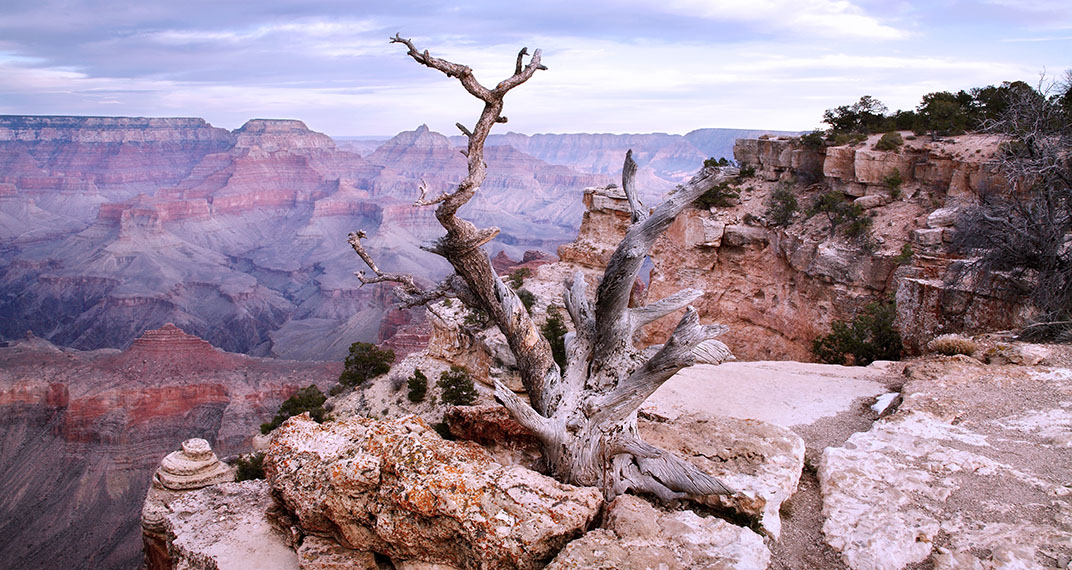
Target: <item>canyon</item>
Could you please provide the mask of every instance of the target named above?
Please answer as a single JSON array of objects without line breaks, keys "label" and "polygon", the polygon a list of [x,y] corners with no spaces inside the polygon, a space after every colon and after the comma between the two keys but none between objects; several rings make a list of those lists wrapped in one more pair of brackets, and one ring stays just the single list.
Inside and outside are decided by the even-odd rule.
[{"label": "canyon", "polygon": [[248,452],[259,425],[273,415],[282,401],[301,388],[314,383],[325,390],[337,380],[342,364],[257,358],[222,351],[171,324],[144,333],[125,350],[107,349],[84,351],[60,347],[31,335],[0,349],[0,493],[4,498],[0,503],[0,559],[4,568],[134,568],[142,560],[138,514],[153,472],[163,455],[186,438],[202,438],[224,456]]}]

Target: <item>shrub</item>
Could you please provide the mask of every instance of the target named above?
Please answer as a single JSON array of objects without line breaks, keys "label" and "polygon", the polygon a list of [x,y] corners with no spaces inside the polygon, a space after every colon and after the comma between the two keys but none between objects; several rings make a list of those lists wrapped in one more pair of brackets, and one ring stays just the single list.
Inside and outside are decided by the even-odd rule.
[{"label": "shrub", "polygon": [[930,351],[949,356],[960,354],[971,356],[978,348],[977,344],[972,340],[963,336],[954,334],[945,334],[934,338],[926,345]]},{"label": "shrub", "polygon": [[703,166],[706,168],[711,167],[725,167],[730,166],[733,164],[723,156],[716,160],[712,157],[704,160]]},{"label": "shrub", "polygon": [[488,327],[490,323],[490,316],[485,312],[479,309],[469,308],[468,311],[463,319],[463,325],[469,328],[482,330]]},{"label": "shrub", "polygon": [[515,290],[522,286],[525,279],[531,275],[531,270],[526,267],[521,267],[510,273],[508,279],[511,285]]},{"label": "shrub", "polygon": [[864,366],[876,360],[900,360],[902,348],[900,335],[894,327],[896,310],[894,302],[890,301],[868,303],[849,323],[838,321],[832,324],[832,332],[815,340],[813,344],[813,352],[820,361],[829,364],[847,364],[851,356],[851,363],[860,366]]},{"label": "shrub", "polygon": [[371,378],[387,373],[395,359],[395,354],[393,350],[381,350],[371,343],[357,342],[350,345],[349,354],[345,361],[344,371],[340,374],[339,383],[348,386],[356,386]]},{"label": "shrub", "polygon": [[829,190],[818,197],[808,212],[809,217],[819,214],[823,214],[827,217],[829,224],[829,234],[832,238],[841,227],[845,227],[845,233],[852,237],[867,237],[873,220],[866,215],[860,206],[852,202],[847,201],[842,193],[834,190]]},{"label": "shrub", "polygon": [[568,332],[561,315],[556,307],[550,305],[547,312],[547,317],[544,324],[541,327],[541,333],[550,344],[553,358],[558,365],[560,369],[565,369],[567,357],[565,347],[565,335]]},{"label": "shrub", "polygon": [[311,385],[300,390],[283,402],[271,422],[262,423],[260,427],[262,434],[267,434],[291,417],[308,411],[311,418],[317,422],[323,422],[326,418],[326,411],[323,405],[327,398],[316,385]]},{"label": "shrub", "polygon": [[712,207],[723,208],[733,206],[739,197],[739,192],[732,188],[728,182],[722,182],[707,191],[696,199],[694,203],[697,207],[704,209],[708,209]]},{"label": "shrub", "polygon": [[756,172],[755,166],[747,164],[742,163],[739,167],[739,172],[738,177],[742,179],[754,177]]},{"label": "shrub", "polygon": [[769,197],[766,210],[764,215],[776,226],[784,227],[791,224],[794,214],[799,210],[799,204],[793,192],[790,184],[781,183],[774,190]]},{"label": "shrub", "polygon": [[441,392],[441,400],[447,404],[462,406],[472,405],[477,400],[477,395],[471,375],[462,367],[452,365],[450,370],[442,373],[438,382]]},{"label": "shrub", "polygon": [[904,181],[899,170],[893,169],[887,176],[883,178],[883,183],[888,189],[892,199],[896,199],[900,197],[902,184],[903,185]]},{"label": "shrub", "polygon": [[874,150],[885,151],[897,151],[904,143],[902,136],[896,131],[884,133],[874,146]]},{"label": "shrub", "polygon": [[408,399],[412,402],[420,402],[424,400],[426,395],[428,382],[425,374],[419,368],[415,368],[414,373],[407,381],[408,389]]},{"label": "shrub", "polygon": [[909,263],[912,259],[914,255],[914,251],[910,243],[905,243],[902,247],[900,254],[893,259],[899,265],[903,265]]},{"label": "shrub", "polygon": [[824,147],[825,143],[823,133],[823,131],[815,130],[799,137],[800,144],[805,148],[818,151]]},{"label": "shrub", "polygon": [[531,314],[531,310],[534,305],[536,301],[535,295],[530,291],[526,289],[519,289],[516,293],[522,303],[528,312]]},{"label": "shrub", "polygon": [[236,481],[243,481],[259,479],[265,479],[265,474],[263,464],[265,455],[262,451],[256,453],[240,456],[235,460],[236,472]]}]

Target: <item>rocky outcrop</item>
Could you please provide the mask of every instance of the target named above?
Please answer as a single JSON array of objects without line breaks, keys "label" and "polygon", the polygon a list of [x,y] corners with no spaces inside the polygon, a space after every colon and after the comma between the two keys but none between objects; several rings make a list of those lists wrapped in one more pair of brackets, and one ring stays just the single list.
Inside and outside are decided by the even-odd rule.
[{"label": "rocky outcrop", "polygon": [[598,489],[570,487],[518,466],[500,466],[477,444],[444,441],[420,420],[412,416],[380,422],[355,418],[321,425],[301,415],[285,422],[275,434],[264,461],[269,483],[305,534],[334,539],[345,548],[383,553],[393,560],[447,565],[459,568],[539,568],[539,562],[553,557],[564,544],[585,530],[594,519],[603,501]]},{"label": "rocky outcrop", "polygon": [[1072,559],[1072,492],[1067,475],[1072,467],[1072,371],[1064,367],[988,366],[962,355],[910,364],[899,410],[867,431],[852,435],[844,445],[826,449],[818,470],[824,498],[824,533],[829,544],[838,551],[849,568],[856,570],[893,570],[925,564],[938,568],[1062,568]]},{"label": "rocky outcrop", "polygon": [[[833,321],[850,321],[866,303],[896,295],[899,328],[908,352],[918,352],[932,337],[948,332],[1007,329],[1023,321],[1026,312],[1022,304],[999,296],[992,285],[953,279],[959,263],[947,248],[958,212],[978,191],[1000,185],[990,163],[998,141],[987,135],[966,135],[953,142],[910,137],[899,151],[875,151],[876,134],[863,143],[815,150],[804,148],[791,139],[772,138],[737,141],[736,160],[755,166],[758,178],[742,180],[737,204],[727,208],[688,211],[677,219],[654,246],[648,300],[661,298],[687,287],[699,287],[710,293],[694,303],[703,316],[730,326],[725,339],[739,358],[810,360],[812,340],[828,332]],[[801,210],[809,209],[821,191],[834,190],[861,207],[870,222],[867,239],[848,239],[839,231],[831,232],[826,217],[797,215],[787,228],[776,227],[767,221],[770,192],[793,176],[819,183],[793,188]],[[669,317],[649,328],[644,340],[660,343],[677,321]],[[606,224],[597,235],[605,251],[619,240],[625,227]],[[902,181],[894,191],[888,179],[895,171]],[[599,245],[586,245],[585,251],[601,249]]]},{"label": "rocky outcrop", "polygon": [[[250,451],[259,424],[270,419],[283,401],[301,387],[316,384],[325,390],[337,381],[341,364],[267,360],[222,352],[178,330],[170,328],[146,334],[138,346],[123,352],[112,350],[84,352],[58,348],[37,337],[0,347],[0,470],[0,494],[7,498],[0,507],[0,559],[14,568],[56,567],[133,568],[141,559],[141,532],[137,523],[142,503],[161,459],[191,437],[205,441],[223,456]],[[226,468],[198,443],[169,457],[157,478],[172,488],[219,480]]]},{"label": "rocky outcrop", "polygon": [[558,256],[561,261],[580,266],[584,268],[601,270],[605,268],[612,253],[631,224],[629,203],[623,190],[614,185],[599,187],[591,187],[584,190],[583,200],[585,211],[576,240],[559,247]]},{"label": "rocky outcrop", "polygon": [[646,570],[652,568],[679,570],[702,568],[721,568],[737,570],[765,570],[770,563],[770,553],[761,536],[750,530],[714,517],[701,517],[692,511],[662,512],[641,499],[626,495],[617,498],[608,506],[603,527],[588,533],[582,538],[572,542],[547,566],[547,570]]}]

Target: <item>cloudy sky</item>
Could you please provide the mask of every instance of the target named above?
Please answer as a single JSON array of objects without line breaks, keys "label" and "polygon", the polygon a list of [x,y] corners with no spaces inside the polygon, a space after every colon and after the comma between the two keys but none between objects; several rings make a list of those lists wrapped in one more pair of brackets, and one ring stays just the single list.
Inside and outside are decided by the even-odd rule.
[{"label": "cloudy sky", "polygon": [[0,13],[0,114],[56,114],[203,117],[215,125],[233,129],[252,117],[301,118],[312,128],[333,135],[388,135],[423,124],[453,135],[455,121],[472,123],[480,108],[455,82],[406,58],[402,47],[385,41],[397,32],[438,56],[470,65],[488,86],[509,75],[519,47],[542,48],[548,69],[507,97],[508,124],[497,132],[683,132],[704,127],[804,130],[819,126],[823,110],[871,94],[893,109],[914,107],[924,93],[1020,80],[1037,83],[1041,72],[1057,77],[1072,66],[1072,3],[1067,0],[620,0],[460,1],[268,0],[102,0],[4,0]]}]

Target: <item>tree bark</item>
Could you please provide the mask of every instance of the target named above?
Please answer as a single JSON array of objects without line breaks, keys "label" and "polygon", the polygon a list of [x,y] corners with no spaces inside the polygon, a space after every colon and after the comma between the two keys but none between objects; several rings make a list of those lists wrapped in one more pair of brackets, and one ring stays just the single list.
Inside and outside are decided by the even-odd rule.
[{"label": "tree bark", "polygon": [[[628,308],[629,294],[642,264],[657,237],[700,195],[737,173],[732,169],[705,168],[687,183],[678,187],[649,215],[640,203],[635,188],[636,166],[629,152],[623,170],[623,185],[630,204],[633,223],[608,264],[593,302],[589,297],[583,276],[577,273],[568,285],[563,299],[576,331],[567,346],[567,366],[560,370],[544,337],[514,291],[498,277],[482,247],[498,233],[498,228],[479,229],[455,214],[476,192],[485,179],[484,144],[491,127],[506,120],[502,113],[504,95],[543,69],[540,49],[524,64],[527,48],[519,51],[514,73],[491,90],[480,84],[467,66],[456,64],[417,50],[410,40],[395,36],[390,42],[404,44],[413,60],[458,79],[466,90],[486,104],[474,128],[458,127],[467,137],[468,175],[454,191],[427,201],[423,187],[417,205],[436,205],[436,217],[447,232],[430,250],[448,259],[457,274],[431,293],[419,290],[408,276],[382,273],[360,245],[363,232],[351,234],[351,243],[377,276],[369,279],[359,274],[363,282],[392,281],[399,283],[403,300],[408,303],[435,298],[452,290],[468,304],[487,313],[504,334],[516,358],[528,399],[527,403],[502,384],[496,382],[496,398],[539,439],[551,473],[564,482],[601,487],[608,499],[626,492],[647,493],[666,500],[736,493],[722,482],[670,453],[645,443],[637,432],[637,408],[663,383],[681,369],[697,363],[717,364],[733,357],[726,346],[713,339],[727,327],[700,324],[697,312],[687,305],[703,292],[689,289],[643,307]],[[665,344],[641,352],[631,342],[638,327],[688,306],[684,315]]]}]

